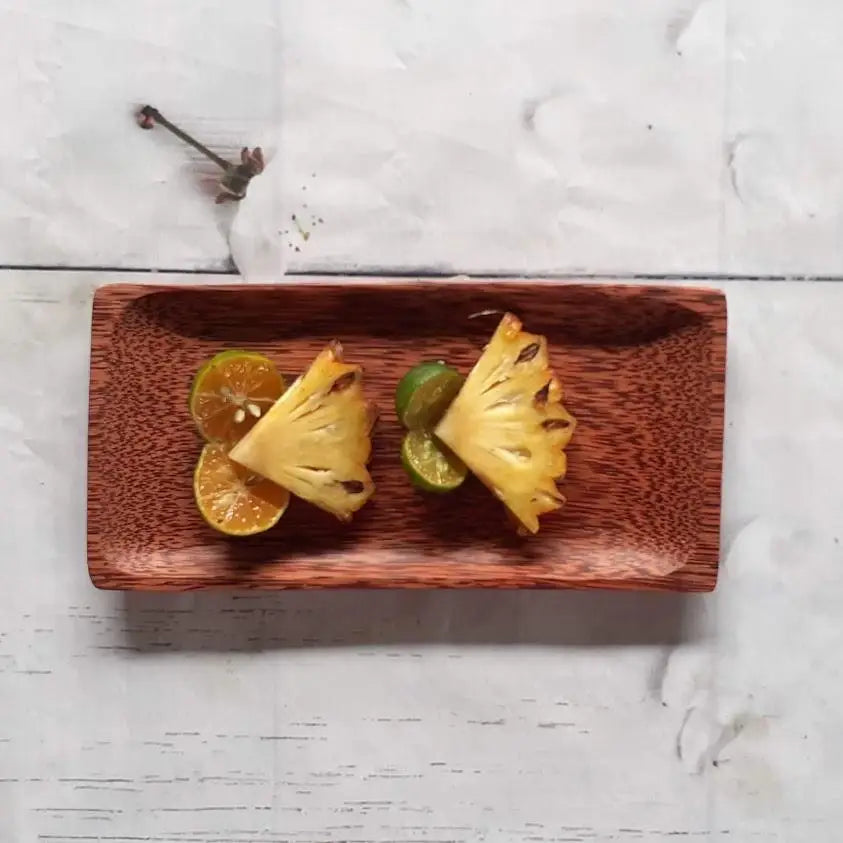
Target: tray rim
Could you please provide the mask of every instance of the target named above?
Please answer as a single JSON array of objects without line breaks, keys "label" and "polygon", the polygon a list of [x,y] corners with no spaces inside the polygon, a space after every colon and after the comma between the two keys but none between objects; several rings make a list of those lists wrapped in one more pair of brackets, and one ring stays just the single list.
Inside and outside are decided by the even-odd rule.
[{"label": "tray rim", "polygon": [[211,590],[272,591],[319,588],[414,589],[461,589],[465,588],[578,590],[593,589],[687,592],[712,592],[719,576],[727,363],[728,305],[725,289],[680,281],[671,282],[618,279],[603,279],[500,277],[290,275],[282,282],[245,283],[232,281],[230,276],[200,276],[201,280],[181,280],[176,283],[162,283],[156,275],[149,281],[104,283],[97,286],[92,297],[91,314],[88,413],[86,503],[90,502],[93,460],[92,435],[99,428],[98,413],[107,383],[95,383],[95,365],[103,364],[111,343],[95,344],[96,334],[112,336],[125,310],[136,300],[155,293],[212,291],[239,293],[263,290],[320,288],[324,291],[352,287],[374,291],[388,287],[424,292],[439,288],[497,288],[501,291],[538,288],[599,289],[624,297],[643,293],[680,303],[713,325],[712,346],[716,359],[710,367],[711,394],[702,471],[709,480],[701,509],[717,526],[717,540],[712,559],[695,560],[707,566],[708,576],[696,573],[690,581],[684,565],[662,577],[567,579],[553,576],[537,577],[514,584],[502,582],[452,579],[449,583],[425,581],[424,577],[394,577],[387,580],[369,580],[347,576],[285,582],[235,584],[206,582],[189,577],[147,575],[140,585],[134,577],[121,584],[119,570],[109,563],[92,529],[86,505],[87,567],[92,584],[98,589],[143,592]]}]

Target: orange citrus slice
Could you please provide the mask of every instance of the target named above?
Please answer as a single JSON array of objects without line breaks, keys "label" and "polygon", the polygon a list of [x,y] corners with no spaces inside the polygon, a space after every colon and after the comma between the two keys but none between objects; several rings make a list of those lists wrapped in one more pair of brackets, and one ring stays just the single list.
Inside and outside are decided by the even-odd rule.
[{"label": "orange citrus slice", "polygon": [[271,407],[284,391],[284,380],[270,360],[262,355],[251,352],[230,350],[221,352],[203,364],[194,378],[189,397],[189,409],[200,433],[206,440],[233,443],[242,438]]},{"label": "orange citrus slice", "polygon": [[208,443],[204,447],[197,464],[194,475],[194,495],[200,512],[209,525],[228,536],[248,536],[263,532],[276,524],[287,508],[290,498],[289,492],[268,480],[231,461],[228,456],[229,446],[223,443]]}]

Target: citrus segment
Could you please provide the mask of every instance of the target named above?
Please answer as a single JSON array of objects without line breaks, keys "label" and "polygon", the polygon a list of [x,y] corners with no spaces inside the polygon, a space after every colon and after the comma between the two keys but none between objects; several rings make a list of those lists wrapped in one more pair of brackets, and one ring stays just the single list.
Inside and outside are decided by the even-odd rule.
[{"label": "citrus segment", "polygon": [[463,378],[455,369],[442,362],[427,362],[415,366],[406,373],[397,387],[395,400],[396,412],[401,423],[410,430],[434,427],[442,417],[462,386]]},{"label": "citrus segment", "polygon": [[208,441],[235,442],[242,438],[271,407],[284,391],[284,380],[270,360],[262,355],[251,352],[230,350],[219,353],[202,365],[194,378],[189,397],[190,412],[201,435]]},{"label": "citrus segment", "polygon": [[194,494],[199,511],[210,526],[229,536],[250,536],[264,531],[275,525],[286,510],[290,497],[286,490],[238,465],[229,459],[227,445],[223,443],[208,443],[204,447],[197,464],[194,475]]},{"label": "citrus segment", "polygon": [[468,473],[466,466],[431,434],[422,430],[412,430],[406,434],[402,443],[401,457],[404,468],[414,485],[426,491],[442,493],[454,490],[462,484]]}]

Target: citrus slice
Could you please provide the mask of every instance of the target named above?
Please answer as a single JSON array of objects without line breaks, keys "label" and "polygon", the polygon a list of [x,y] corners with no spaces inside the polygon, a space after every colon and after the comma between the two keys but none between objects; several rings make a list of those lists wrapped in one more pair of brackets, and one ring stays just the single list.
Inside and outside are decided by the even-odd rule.
[{"label": "citrus slice", "polygon": [[230,350],[221,352],[203,364],[194,378],[189,397],[189,409],[201,435],[209,441],[235,442],[242,438],[271,407],[284,391],[284,380],[270,360],[262,355],[251,352]]},{"label": "citrus slice", "polygon": [[253,473],[230,460],[228,456],[229,447],[223,443],[208,443],[204,447],[197,463],[194,475],[194,494],[199,511],[210,526],[229,536],[249,536],[265,531],[276,524],[288,506],[290,495],[285,489]]},{"label": "citrus slice", "polygon": [[400,381],[396,391],[395,404],[397,415],[402,424],[410,430],[430,428],[436,425],[460,390],[464,379],[457,370],[440,361],[419,364],[408,371]]},{"label": "citrus slice", "polygon": [[468,471],[465,465],[454,455],[438,442],[432,434],[423,430],[411,430],[406,434],[402,443],[401,453],[402,463],[413,484],[426,491],[441,493],[449,492],[459,487],[466,478]]}]

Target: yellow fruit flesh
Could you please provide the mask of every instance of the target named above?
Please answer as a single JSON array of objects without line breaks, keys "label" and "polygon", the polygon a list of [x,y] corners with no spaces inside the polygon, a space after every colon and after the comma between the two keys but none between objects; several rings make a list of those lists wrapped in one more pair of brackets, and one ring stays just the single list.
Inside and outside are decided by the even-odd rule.
[{"label": "yellow fruit flesh", "polygon": [[567,465],[564,449],[574,432],[575,421],[562,404],[562,386],[549,368],[546,338],[523,332],[520,320],[506,313],[487,347],[434,432],[504,504],[526,532],[535,533],[539,531],[539,515],[561,508],[565,499],[557,489],[556,481],[564,477]]},{"label": "yellow fruit flesh", "polygon": [[316,359],[306,373],[293,383],[269,411],[231,451],[231,458],[248,469],[272,480],[292,493],[346,521],[370,498],[374,491],[374,485],[366,467],[371,451],[370,433],[375,419],[374,407],[365,400],[362,389],[362,372],[360,367],[343,363],[341,345],[332,342]]}]

